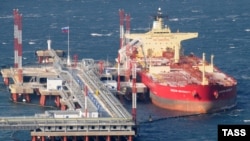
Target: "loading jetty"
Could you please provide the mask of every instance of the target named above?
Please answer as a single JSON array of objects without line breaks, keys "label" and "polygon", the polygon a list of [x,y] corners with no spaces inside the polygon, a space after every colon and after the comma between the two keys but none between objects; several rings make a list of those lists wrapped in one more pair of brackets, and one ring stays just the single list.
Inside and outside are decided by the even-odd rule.
[{"label": "loading jetty", "polygon": [[17,9],[13,9],[14,19],[14,67],[1,69],[1,76],[3,77],[4,83],[9,89],[11,96],[10,96],[13,102],[24,102],[28,103],[32,101],[31,96],[36,95],[39,99],[39,104],[42,106],[46,106],[46,101],[48,97],[54,97],[55,101],[55,105],[61,110],[50,110],[30,116],[0,117],[0,130],[25,130],[30,131],[31,139],[33,141],[61,140],[66,141],[70,140],[77,141],[82,140],[86,141],[93,140],[104,140],[108,141],[117,140],[121,140],[132,141],[136,134],[136,119],[135,106],[132,107],[133,114],[131,114],[127,111],[116,97],[101,81],[99,77],[98,64],[94,59],[86,59],[78,60],[75,56],[73,61],[62,58],[64,52],[60,50],[55,50],[51,48],[51,40],[47,40],[48,46],[47,50],[40,50],[35,52],[38,58],[39,65],[29,66],[22,67],[22,40],[21,35],[22,31],[21,22],[22,16]]},{"label": "loading jetty", "polygon": [[[135,133],[135,122],[132,116],[122,105],[119,101],[100,80],[96,73],[95,64],[94,60],[90,59],[84,59],[69,66],[67,64],[67,60],[63,60],[58,56],[56,51],[52,49],[43,51],[50,55],[44,58],[52,61],[45,64],[41,64],[39,68],[30,66],[22,68],[22,74],[18,73],[18,70],[14,68],[4,69],[0,70],[5,83],[9,88],[13,102],[18,102],[20,101],[31,102],[30,95],[34,94],[40,97],[40,106],[46,106],[46,98],[51,95],[55,97],[55,104],[62,110],[57,110],[45,111],[45,113],[35,115],[31,117],[0,117],[0,130],[30,130],[31,132],[32,141],[40,140],[44,141],[48,138],[61,138],[65,141],[70,137],[74,137],[76,139],[82,136],[86,141],[90,138],[105,138],[110,141],[113,138],[123,138],[131,141]],[[20,82],[21,75],[23,80],[28,80],[26,81]],[[48,82],[44,83],[45,78]],[[49,39],[47,43],[51,43]],[[38,57],[41,57],[38,52]]]}]

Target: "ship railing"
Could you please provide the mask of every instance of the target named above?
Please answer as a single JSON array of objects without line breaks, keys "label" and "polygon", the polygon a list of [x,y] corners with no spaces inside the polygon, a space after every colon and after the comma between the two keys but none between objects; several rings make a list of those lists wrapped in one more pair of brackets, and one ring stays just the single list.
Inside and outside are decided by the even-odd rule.
[{"label": "ship railing", "polygon": [[[95,67],[93,67],[95,64],[93,59],[84,59],[83,61],[82,59],[82,64],[80,67],[84,69],[81,69],[82,75],[80,75],[80,77],[83,76],[83,81],[86,81],[92,91],[92,93],[96,91],[98,91],[99,95],[98,98],[103,102],[105,106],[108,110],[111,115],[115,117],[131,117],[131,116],[124,108],[117,99],[113,97],[113,95],[105,86],[93,72]],[[59,75],[61,72],[65,72],[69,77],[70,78],[65,80],[71,80],[70,86],[69,89],[74,96],[75,94],[73,93],[78,93],[73,90],[81,90],[81,87],[76,85],[77,84],[76,80],[71,77],[73,76],[69,74],[69,71],[64,71],[62,65],[63,67],[63,63],[62,63],[60,58],[58,57],[57,56],[53,50],[52,51],[52,55],[50,56],[55,56],[54,59],[55,59],[54,64],[56,65],[54,65],[57,69]],[[86,73],[87,71],[88,73],[88,74]],[[74,84],[74,86],[71,85]]]},{"label": "ship railing", "polygon": [[[54,122],[61,123],[69,123],[67,122],[76,123],[80,123],[78,122],[85,123],[129,123],[134,124],[132,120],[132,118],[112,118],[108,117],[94,118],[80,118],[82,117],[66,118],[54,117],[53,112],[52,115],[43,116],[15,116],[7,117],[9,116],[1,117],[0,118],[0,124],[8,124],[16,122],[17,123],[27,122],[40,123],[50,123]],[[65,114],[67,114],[67,111],[65,111]],[[68,115],[70,112],[69,110]]]},{"label": "ship railing", "polygon": [[[98,88],[97,90],[95,84],[91,81],[92,77],[89,77],[88,74],[84,73],[86,72],[84,70],[81,76],[83,79],[84,81],[85,79],[85,83],[88,87],[92,93],[93,93],[98,90]],[[117,117],[117,112],[116,112],[112,109],[112,105],[111,107],[105,100],[104,101],[102,97],[100,97],[100,94],[103,93],[99,91],[98,94],[99,96],[98,97],[102,102],[102,103],[108,110],[107,112],[113,117]],[[96,97],[93,97],[93,99],[96,99]]]},{"label": "ship railing", "polygon": [[[103,108],[101,108],[101,105],[98,101],[94,95],[94,91],[95,93],[93,86],[88,79],[89,78],[87,78],[82,75],[80,75],[78,74],[81,80],[84,81],[84,86],[83,87],[86,85],[88,88],[87,93],[88,97],[92,102],[98,109],[99,110],[103,110]],[[85,95],[85,90],[84,93]]]},{"label": "ship railing", "polygon": [[46,84],[42,84],[38,82],[31,82],[23,84],[25,87],[26,85],[32,88],[39,88],[37,89],[41,88],[45,88]]},{"label": "ship railing", "polygon": [[[74,75],[78,73],[77,70],[71,70],[76,72],[73,72],[71,76],[72,76],[74,81],[73,82],[75,83],[70,83],[71,87],[73,84],[73,88],[72,90],[75,95],[74,96],[79,100],[77,101],[81,101],[81,104],[80,102],[81,107],[86,107],[84,106],[85,100],[84,102],[85,96],[85,91],[83,89],[83,84],[81,80],[76,75]],[[91,105],[87,108],[91,107],[95,107],[95,111],[96,110],[96,108],[99,113],[100,105],[96,104],[96,102],[91,99],[91,95],[90,95],[86,98],[91,101],[93,102],[88,102],[87,106],[88,105]],[[82,97],[84,98],[81,98]]]},{"label": "ship railing", "polygon": [[[67,88],[68,88],[70,92],[73,97],[70,97],[73,99],[79,102],[77,103],[82,107],[80,108],[85,108],[85,101],[84,101],[85,99],[84,92],[82,91],[80,83],[77,82],[72,76],[74,73],[67,71],[61,71],[60,76],[62,78],[65,80],[69,80],[70,81],[66,81],[65,86],[67,86]],[[88,101],[90,100],[87,100],[89,107],[87,108],[96,109],[94,110],[98,109],[92,104],[93,103]]]},{"label": "ship railing", "polygon": [[[108,89],[100,80],[96,75],[92,69],[94,69],[93,66],[88,66],[82,70],[82,76],[86,78],[83,80],[89,80],[88,84],[91,88],[93,92],[96,91],[98,91],[98,97],[103,103],[108,110],[109,108],[110,113],[115,117],[131,117],[131,116],[127,111]],[[86,65],[86,63],[82,65]]]},{"label": "ship railing", "polygon": [[[51,50],[50,55],[54,57],[54,60],[53,65],[56,71],[60,78],[64,79],[62,80],[69,80],[67,81],[66,81],[66,85],[71,94],[71,100],[68,100],[65,96],[64,93],[61,93],[64,97],[63,99],[68,105],[70,109],[75,108],[73,101],[76,100],[81,107],[81,108],[85,108],[85,103],[84,99],[85,99],[84,95],[81,90],[81,85],[78,84],[72,75],[72,70],[66,69],[68,68],[63,67],[65,64],[65,62],[60,59],[56,54],[54,50]],[[97,109],[96,107],[94,108],[94,106],[88,99],[87,101],[90,109],[91,107],[92,111],[93,109]]]},{"label": "ship railing", "polygon": [[[84,89],[84,84],[80,77],[77,75],[79,73],[72,73],[73,78],[74,78],[80,87],[81,88],[77,90],[77,94],[76,97],[81,100],[83,104],[86,102],[82,101],[85,99],[85,94],[86,96]],[[87,96],[88,95],[87,99],[88,98],[93,102],[86,104],[88,105],[90,104],[95,105],[96,109],[97,107],[98,112],[100,111],[101,107],[99,103],[93,98],[92,94],[88,92]],[[86,105],[80,105],[83,107]],[[78,70],[74,70],[75,72]]]},{"label": "ship railing", "polygon": [[121,104],[117,99],[117,97],[116,99],[111,91],[110,93],[110,90],[106,87],[104,83],[101,82],[99,78],[94,75],[94,71],[90,71],[87,73],[91,75],[88,76],[92,76],[95,78],[93,79],[96,85],[96,90],[97,88],[99,92],[100,90],[100,97],[104,99],[106,102],[107,100],[109,104],[113,105],[113,106],[118,109],[116,109],[120,114],[121,115],[124,117],[130,117],[130,115],[127,111]]},{"label": "ship railing", "polygon": [[[67,131],[86,131],[86,132],[95,130],[96,131],[97,131],[104,128],[105,126],[105,130],[112,131],[132,131],[133,129],[134,123],[132,119],[116,118],[63,118],[43,117],[45,118],[37,117],[32,117],[28,116],[30,117],[0,117],[0,129],[3,130],[31,130],[40,129],[43,131],[49,131],[61,129],[66,132]],[[95,129],[88,127],[96,127]],[[76,128],[78,127],[83,127],[81,128]]]},{"label": "ship railing", "polygon": [[73,99],[67,95],[67,93],[63,90],[61,91],[59,91],[59,93],[62,98],[63,102],[65,102],[68,107],[68,109],[72,109],[70,110],[75,109],[75,106],[73,102]]}]

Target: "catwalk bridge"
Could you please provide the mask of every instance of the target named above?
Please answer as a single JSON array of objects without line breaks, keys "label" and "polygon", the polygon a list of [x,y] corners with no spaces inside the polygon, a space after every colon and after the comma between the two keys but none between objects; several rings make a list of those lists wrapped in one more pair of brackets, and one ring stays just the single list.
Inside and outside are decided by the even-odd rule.
[{"label": "catwalk bridge", "polygon": [[[60,58],[55,50],[51,49],[45,51],[46,53],[53,60],[45,65],[40,65],[39,68],[31,66],[22,68],[22,74],[18,73],[18,69],[13,68],[7,69],[2,69],[1,73],[6,83],[11,79],[13,83],[8,85],[12,95],[12,99],[18,101],[18,97],[17,95],[22,94],[26,96],[27,100],[29,100],[28,96],[36,92],[40,94],[40,104],[44,105],[43,99],[50,95],[54,95],[57,99],[59,96],[59,101],[54,100],[59,103],[63,107],[62,110],[56,111],[47,111],[42,114],[35,114],[34,116],[22,117],[0,117],[0,130],[26,130],[31,131],[32,140],[35,141],[40,137],[45,141],[49,137],[63,137],[65,141],[72,136],[78,137],[83,136],[87,140],[90,138],[104,137],[108,140],[120,138],[124,137],[128,140],[132,140],[132,138],[135,134],[135,122],[130,114],[122,105],[115,96],[101,81],[98,75],[96,64],[93,59],[86,59],[76,62],[71,62],[70,67],[67,63],[67,61]],[[57,89],[48,89],[48,81],[46,85],[39,80],[45,78],[48,80],[62,80],[62,85]],[[28,82],[20,81],[20,77],[26,77],[30,78]]]}]

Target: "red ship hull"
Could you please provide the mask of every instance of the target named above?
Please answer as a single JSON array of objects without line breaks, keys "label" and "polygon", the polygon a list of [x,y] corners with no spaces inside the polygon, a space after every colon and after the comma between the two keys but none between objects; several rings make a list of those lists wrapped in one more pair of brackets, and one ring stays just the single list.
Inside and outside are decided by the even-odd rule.
[{"label": "red ship hull", "polygon": [[232,108],[236,105],[236,85],[228,86],[224,86],[217,84],[203,85],[191,84],[184,86],[178,87],[180,86],[173,86],[165,85],[155,82],[148,76],[146,72],[141,72],[140,74],[142,82],[149,88],[150,92],[150,97],[153,104],[159,107],[167,109],[174,110],[189,112],[202,113],[206,113],[219,111]]},{"label": "red ship hull", "polygon": [[[172,32],[168,25],[164,25],[164,15],[159,7],[156,15],[154,17],[153,25],[150,31],[143,33],[128,33],[124,34],[126,45],[120,47],[118,61],[120,69],[125,71],[123,73],[119,72],[119,74],[122,74],[129,78],[131,72],[132,64],[136,62],[137,72],[138,72],[142,83],[143,83],[148,87],[152,103],[160,107],[167,109],[183,111],[187,112],[204,113],[214,112],[231,108],[236,106],[236,93],[237,81],[232,77],[218,69],[214,64],[214,55],[211,55],[211,60],[206,62],[206,55],[204,52],[201,58],[192,53],[185,55],[181,43],[183,41],[199,37],[197,32]],[[121,30],[121,36],[123,33],[121,28]]]}]

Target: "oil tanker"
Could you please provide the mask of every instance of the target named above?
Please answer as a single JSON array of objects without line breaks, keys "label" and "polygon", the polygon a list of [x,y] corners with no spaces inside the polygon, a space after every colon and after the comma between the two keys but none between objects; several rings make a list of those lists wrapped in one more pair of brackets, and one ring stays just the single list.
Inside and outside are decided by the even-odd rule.
[{"label": "oil tanker", "polygon": [[214,55],[211,55],[210,61],[206,61],[206,54],[204,53],[199,57],[193,53],[186,55],[184,53],[181,42],[185,40],[196,38],[198,37],[198,32],[172,32],[169,26],[163,24],[166,16],[162,12],[160,7],[154,17],[153,23],[151,29],[145,33],[132,33],[121,30],[121,47],[120,47],[117,60],[118,64],[119,75],[126,74],[131,70],[131,64],[136,64],[137,80],[138,80],[147,86],[152,103],[157,106],[162,108],[187,112],[204,113],[215,112],[232,108],[237,105],[237,80],[224,72],[214,65]]}]

